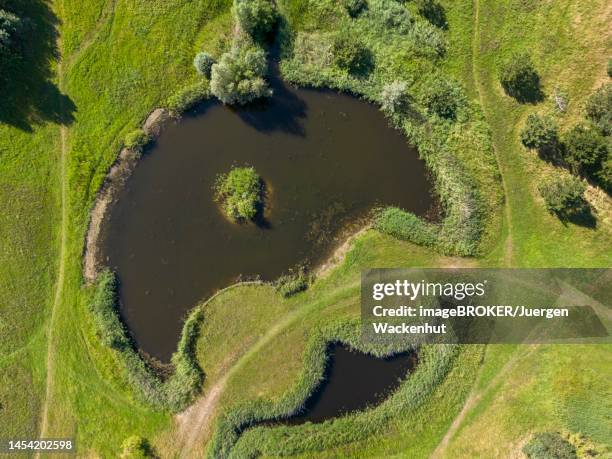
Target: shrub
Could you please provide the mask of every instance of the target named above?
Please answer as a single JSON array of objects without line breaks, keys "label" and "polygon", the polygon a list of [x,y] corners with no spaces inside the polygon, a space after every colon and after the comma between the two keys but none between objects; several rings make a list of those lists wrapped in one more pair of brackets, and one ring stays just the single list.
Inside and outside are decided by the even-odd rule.
[{"label": "shrub", "polygon": [[530,459],[577,459],[576,451],[573,445],[566,440],[558,432],[545,432],[535,434],[532,438],[522,449],[523,453]]},{"label": "shrub", "polygon": [[272,92],[264,78],[266,71],[266,56],[264,50],[254,45],[242,45],[233,47],[229,52],[224,54],[219,61],[213,65],[211,75],[211,92],[225,104],[234,104],[243,105],[259,98],[271,96]]},{"label": "shrub", "polygon": [[406,112],[410,105],[410,97],[408,93],[408,84],[404,81],[396,80],[384,86],[381,95],[381,108],[383,112],[389,116],[392,116],[402,114]]},{"label": "shrub", "polygon": [[335,37],[332,46],[332,50],[335,64],[340,68],[356,74],[368,72],[371,68],[372,64],[372,57],[371,53],[359,39],[345,33],[341,33]]},{"label": "shrub", "polygon": [[414,24],[414,20],[408,9],[401,5],[394,2],[391,2],[384,5],[382,12],[382,17],[385,28],[394,30],[400,34],[404,34],[408,33]]},{"label": "shrub", "polygon": [[141,437],[135,435],[130,437],[129,437],[123,442],[122,447],[121,459],[143,459],[155,457],[148,441]]},{"label": "shrub", "polygon": [[311,281],[310,277],[304,269],[300,269],[296,272],[293,272],[282,276],[277,279],[275,283],[275,287],[276,291],[286,298],[294,295],[307,289]]},{"label": "shrub", "polygon": [[237,221],[254,219],[258,211],[258,207],[262,204],[262,183],[261,179],[253,167],[234,167],[229,173],[220,175],[217,179],[215,186],[215,199],[222,204],[225,214],[232,219]]},{"label": "shrub", "polygon": [[12,46],[15,38],[21,28],[22,23],[19,17],[5,10],[0,9],[0,55],[10,52]]},{"label": "shrub", "polygon": [[586,105],[586,118],[591,121],[603,135],[608,136],[612,134],[612,83],[607,83],[598,88],[588,99]]},{"label": "shrub", "polygon": [[420,0],[418,9],[419,13],[429,21],[433,25],[443,29],[447,29],[448,25],[444,9],[442,5],[433,0]]},{"label": "shrub", "polygon": [[362,14],[368,7],[367,0],[343,0],[343,5],[347,12],[351,18],[355,18]]},{"label": "shrub", "polygon": [[547,156],[551,156],[558,148],[559,142],[557,125],[551,117],[547,116],[541,116],[532,113],[528,116],[525,124],[520,134],[520,139],[523,145],[527,148],[537,150]]},{"label": "shrub", "polygon": [[607,73],[608,77],[612,78],[612,58],[610,59],[608,59],[607,68]]},{"label": "shrub", "polygon": [[595,129],[590,129],[583,125],[577,125],[566,134],[564,141],[565,146],[564,153],[564,158],[566,162],[575,173],[580,173],[588,175],[592,175],[599,170],[608,153],[608,142]]},{"label": "shrub", "polygon": [[418,50],[431,50],[435,55],[440,56],[444,54],[446,49],[446,41],[440,31],[430,24],[423,22],[416,22],[412,28],[409,34],[417,47]]},{"label": "shrub", "polygon": [[565,176],[551,179],[544,182],[539,186],[539,191],[549,212],[553,213],[563,220],[585,213],[588,209],[588,204],[583,196],[586,189],[585,185],[579,178],[572,176]]},{"label": "shrub", "polygon": [[423,220],[411,213],[407,212],[395,207],[389,207],[379,212],[374,219],[374,224],[375,228],[383,233],[424,246],[432,246],[436,243],[437,235],[437,231],[436,226]]},{"label": "shrub", "polygon": [[278,18],[276,8],[274,4],[271,0],[236,0],[234,5],[236,18],[242,29],[252,37],[257,40],[263,40],[272,30]]},{"label": "shrub", "polygon": [[124,147],[134,151],[142,151],[142,148],[150,141],[150,137],[145,133],[143,129],[135,129],[127,134],[124,141]]},{"label": "shrub", "polygon": [[198,103],[206,99],[210,96],[210,91],[208,82],[205,80],[201,80],[182,89],[168,99],[167,106],[168,109],[176,114],[180,114],[193,107]]},{"label": "shrub", "polygon": [[610,157],[610,153],[608,151],[608,156],[602,163],[600,170],[596,174],[596,178],[602,187],[608,192],[612,191],[612,157]]},{"label": "shrub", "polygon": [[506,93],[521,102],[532,102],[541,99],[540,86],[540,78],[528,54],[522,53],[514,55],[502,65],[500,77],[500,82]]},{"label": "shrub", "polygon": [[207,77],[205,78],[210,78],[211,69],[213,64],[214,64],[214,60],[211,56],[204,52],[199,52],[194,59],[193,64],[197,72],[201,75]]},{"label": "shrub", "polygon": [[441,78],[431,78],[426,83],[422,97],[422,102],[427,108],[429,112],[445,119],[455,119],[459,108],[465,103],[463,93],[458,84],[453,81]]}]

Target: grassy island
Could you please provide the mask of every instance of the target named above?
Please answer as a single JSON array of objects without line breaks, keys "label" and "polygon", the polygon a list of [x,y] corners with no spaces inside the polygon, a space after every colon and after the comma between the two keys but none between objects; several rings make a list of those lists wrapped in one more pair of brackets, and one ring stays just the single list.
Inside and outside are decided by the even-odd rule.
[{"label": "grassy island", "polygon": [[262,190],[263,192],[263,184],[262,180],[253,167],[233,167],[230,172],[219,176],[215,185],[215,200],[220,203],[225,214],[234,221],[239,222],[254,219],[263,203]]}]

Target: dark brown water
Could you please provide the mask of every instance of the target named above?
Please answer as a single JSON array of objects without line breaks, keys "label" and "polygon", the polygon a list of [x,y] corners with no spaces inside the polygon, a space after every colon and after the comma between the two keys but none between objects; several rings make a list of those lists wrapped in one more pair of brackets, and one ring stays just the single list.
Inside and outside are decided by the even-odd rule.
[{"label": "dark brown water", "polygon": [[337,417],[350,412],[364,409],[381,403],[405,378],[409,371],[413,370],[417,363],[416,353],[406,353],[382,359],[358,352],[353,351],[346,347],[339,345],[334,345],[330,351],[330,355],[326,373],[325,383],[308,399],[301,413],[282,422],[284,424],[295,425],[310,422],[316,423]]},{"label": "dark brown water", "polygon": [[[272,280],[298,264],[307,261],[314,266],[327,257],[347,224],[364,216],[376,205],[395,205],[422,215],[431,205],[430,187],[424,165],[402,135],[390,127],[377,108],[350,96],[324,91],[291,89],[274,79],[275,96],[264,106],[235,111],[216,103],[208,103],[176,124],[167,127],[156,143],[144,156],[111,210],[103,229],[102,250],[109,266],[116,269],[120,282],[122,314],[137,344],[148,353],[166,361],[175,349],[185,314],[201,300],[235,281],[238,275],[260,275],[265,280]],[[235,225],[224,218],[213,200],[213,184],[218,174],[229,171],[232,165],[253,165],[265,182],[269,193],[265,223]]]}]

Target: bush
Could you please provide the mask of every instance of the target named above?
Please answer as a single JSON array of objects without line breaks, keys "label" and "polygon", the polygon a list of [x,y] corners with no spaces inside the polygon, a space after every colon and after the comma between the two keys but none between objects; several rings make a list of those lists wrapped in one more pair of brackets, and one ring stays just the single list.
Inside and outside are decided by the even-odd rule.
[{"label": "bush", "polygon": [[599,88],[588,98],[586,105],[586,118],[591,121],[604,136],[608,136],[612,134],[612,83],[606,83]]},{"label": "bush", "polygon": [[419,245],[432,246],[436,243],[437,237],[437,230],[436,226],[423,220],[411,213],[395,207],[390,207],[381,211],[375,216],[374,223],[375,228],[383,233],[393,236],[400,239],[409,241]]},{"label": "bush", "polygon": [[399,115],[404,113],[408,110],[411,101],[408,92],[408,84],[404,81],[396,80],[384,86],[381,95],[381,108],[384,113],[389,116]]},{"label": "bush", "polygon": [[596,178],[601,186],[608,192],[612,191],[612,157],[610,157],[610,153],[608,151],[608,156],[602,163],[601,169],[596,173]]},{"label": "bush", "polygon": [[527,148],[537,150],[547,156],[552,156],[558,149],[559,142],[557,125],[551,117],[547,116],[540,117],[539,115],[531,113],[527,118],[525,125],[521,131],[520,135],[520,139],[523,145]]},{"label": "bush", "polygon": [[362,14],[368,7],[366,0],[343,0],[343,5],[347,12],[351,18],[355,18]]},{"label": "bush", "polygon": [[522,449],[523,453],[530,459],[577,459],[576,451],[573,445],[566,440],[557,432],[536,433],[529,442]]},{"label": "bush", "polygon": [[539,186],[539,191],[549,212],[553,213],[563,220],[571,218],[585,213],[589,208],[584,196],[586,189],[585,185],[579,178],[572,176],[565,176],[551,179],[544,182]]},{"label": "bush", "polygon": [[383,5],[382,16],[384,26],[388,29],[391,29],[401,34],[405,34],[409,32],[415,22],[408,9],[401,5],[394,2],[391,2]]},{"label": "bush", "polygon": [[247,44],[233,47],[230,51],[222,56],[219,62],[213,65],[211,75],[211,92],[225,104],[234,104],[243,105],[259,98],[271,96],[272,92],[264,78],[267,69],[266,56],[264,50],[256,46]]},{"label": "bush", "polygon": [[130,437],[129,437],[123,442],[122,447],[121,459],[143,459],[155,457],[148,441],[141,437],[135,435]]},{"label": "bush", "polygon": [[215,60],[211,56],[204,52],[199,52],[195,57],[193,63],[194,67],[199,74],[206,77],[206,78],[210,78],[211,70]]},{"label": "bush", "polygon": [[363,42],[345,33],[341,33],[335,37],[332,46],[332,51],[335,63],[338,67],[351,73],[359,74],[368,72],[371,68],[372,64],[372,54],[365,46]]},{"label": "bush", "polygon": [[521,102],[532,102],[541,99],[540,86],[540,78],[528,54],[523,53],[514,55],[502,65],[500,77],[500,82],[506,93]]},{"label": "bush", "polygon": [[435,26],[443,29],[447,29],[448,25],[444,9],[442,5],[433,0],[420,0],[418,10],[421,15],[426,18],[429,22]]},{"label": "bush", "polygon": [[236,0],[234,5],[236,17],[241,28],[256,40],[264,40],[276,24],[278,17],[275,5],[271,0]]},{"label": "bush", "polygon": [[135,129],[127,134],[124,141],[124,147],[134,151],[140,152],[146,144],[150,141],[150,137],[141,129]]},{"label": "bush", "polygon": [[208,82],[205,80],[201,80],[182,89],[168,99],[167,108],[175,114],[181,114],[193,107],[198,103],[206,99],[210,96],[210,91]]},{"label": "bush", "polygon": [[15,51],[15,46],[18,42],[19,34],[22,28],[22,22],[19,17],[7,11],[0,9],[0,83],[7,78],[6,70],[12,66],[14,62],[18,60],[19,56]]},{"label": "bush", "polygon": [[417,50],[431,50],[436,56],[441,56],[445,53],[446,47],[446,41],[443,36],[442,33],[433,26],[425,22],[416,22],[414,25],[409,34],[417,47]]},{"label": "bush", "polygon": [[215,199],[222,204],[224,212],[226,215],[235,221],[250,220],[255,217],[262,202],[262,181],[253,167],[235,167],[227,174],[223,174],[218,177],[215,186]]},{"label": "bush", "polygon": [[426,83],[422,97],[422,102],[427,108],[429,112],[442,118],[455,120],[458,110],[465,102],[462,90],[456,82],[450,80],[439,78],[431,78]]},{"label": "bush", "polygon": [[296,272],[287,274],[278,278],[275,283],[275,287],[276,291],[286,298],[294,295],[307,289],[311,281],[310,277],[304,269],[300,269]]},{"label": "bush", "polygon": [[590,129],[583,125],[577,125],[566,134],[564,141],[565,146],[564,153],[564,158],[566,162],[575,173],[579,173],[591,176],[597,172],[601,167],[602,162],[606,159],[608,152],[608,142],[595,129]]}]

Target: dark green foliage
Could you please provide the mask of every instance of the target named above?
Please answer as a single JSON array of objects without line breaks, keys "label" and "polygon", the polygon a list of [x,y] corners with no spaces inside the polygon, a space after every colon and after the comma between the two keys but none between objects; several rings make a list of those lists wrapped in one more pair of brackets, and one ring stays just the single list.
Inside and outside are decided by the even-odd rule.
[{"label": "dark green foliage", "polygon": [[146,439],[136,435],[129,437],[123,442],[122,447],[121,459],[142,459],[151,458],[155,457],[150,444]]},{"label": "dark green foliage", "polygon": [[429,246],[433,246],[437,241],[437,236],[438,228],[433,224],[427,222],[411,213],[395,207],[390,207],[384,209],[377,214],[374,221],[375,228],[382,232],[393,236],[399,239],[406,240],[420,245]]},{"label": "dark green foliage", "polygon": [[525,124],[520,134],[520,139],[522,143],[526,148],[538,150],[541,155],[551,159],[555,155],[559,148],[558,127],[552,118],[548,116],[540,116],[533,113],[528,116]]},{"label": "dark green foliage", "polygon": [[540,89],[540,78],[533,64],[529,55],[525,53],[513,55],[510,59],[502,64],[500,76],[500,82],[506,93],[521,102],[534,102],[539,101],[542,97]]},{"label": "dark green foliage", "polygon": [[236,17],[241,28],[253,38],[257,40],[264,40],[272,30],[278,20],[278,16],[275,4],[270,0],[236,0],[234,4],[235,12]]},{"label": "dark green foliage", "polygon": [[565,220],[584,214],[590,209],[584,197],[584,192],[586,191],[586,187],[582,181],[578,178],[573,176],[565,176],[563,177],[556,177],[543,182],[539,187],[539,191],[549,212],[556,214],[560,219]]},{"label": "dark green foliage", "polygon": [[277,279],[275,283],[276,291],[286,298],[294,295],[307,289],[312,280],[305,269],[299,269],[296,271],[282,276]]},{"label": "dark green foliage", "polygon": [[530,459],[577,459],[576,451],[573,445],[566,440],[558,432],[545,432],[535,434],[532,438],[522,449],[523,453]]},{"label": "dark green foliage", "polygon": [[211,75],[211,92],[225,104],[234,104],[243,105],[259,98],[271,96],[272,92],[268,86],[265,77],[267,68],[266,55],[265,51],[259,47],[248,44],[235,45],[228,53],[225,53],[217,63],[213,65]]},{"label": "dark green foliage", "polygon": [[437,27],[444,29],[448,29],[448,25],[444,8],[441,4],[433,0],[420,0],[418,8],[419,14],[426,18],[429,22]]},{"label": "dark green foliage", "polygon": [[607,191],[610,192],[612,191],[612,158],[609,151],[607,157],[603,162],[600,169],[596,174],[596,178],[601,186]]},{"label": "dark green foliage", "polygon": [[407,8],[395,2],[390,2],[383,5],[382,13],[383,23],[385,28],[396,31],[401,34],[405,34],[410,31],[414,23],[414,19]]},{"label": "dark green foliage", "polygon": [[435,77],[429,79],[425,85],[421,100],[430,113],[446,119],[452,120],[456,119],[458,110],[465,104],[465,99],[462,91],[459,85],[455,82],[444,78]]},{"label": "dark green foliage", "polygon": [[149,136],[141,129],[136,129],[127,134],[124,143],[124,147],[134,151],[142,151],[143,147],[151,140]]},{"label": "dark green foliage", "polygon": [[202,80],[185,87],[169,98],[166,105],[169,110],[175,114],[179,115],[193,107],[198,103],[210,97],[210,91],[208,81]]},{"label": "dark green foliage", "polygon": [[612,134],[612,83],[606,83],[596,90],[588,99],[586,105],[586,117],[595,125],[602,135],[608,136]]},{"label": "dark green foliage", "polygon": [[362,41],[355,37],[347,33],[340,33],[335,38],[332,45],[332,50],[335,64],[340,68],[354,74],[359,74],[368,73],[371,69],[373,65],[372,54]]},{"label": "dark green foliage", "polygon": [[224,212],[227,216],[235,221],[242,221],[254,219],[263,201],[262,196],[262,181],[253,167],[234,167],[229,173],[220,175],[217,179],[215,186],[215,200],[222,204]]},{"label": "dark green foliage", "polygon": [[343,0],[343,5],[347,12],[351,18],[355,18],[362,14],[368,7],[367,0]]},{"label": "dark green foliage", "polygon": [[214,59],[208,54],[204,52],[199,52],[194,59],[193,64],[197,72],[201,75],[207,77],[205,78],[210,78],[212,67],[214,63]]},{"label": "dark green foliage", "polygon": [[595,130],[582,125],[577,125],[567,133],[564,139],[565,148],[564,151],[564,159],[574,173],[582,174],[590,176],[597,172],[600,168],[602,162],[606,159],[608,151],[608,141]]}]

